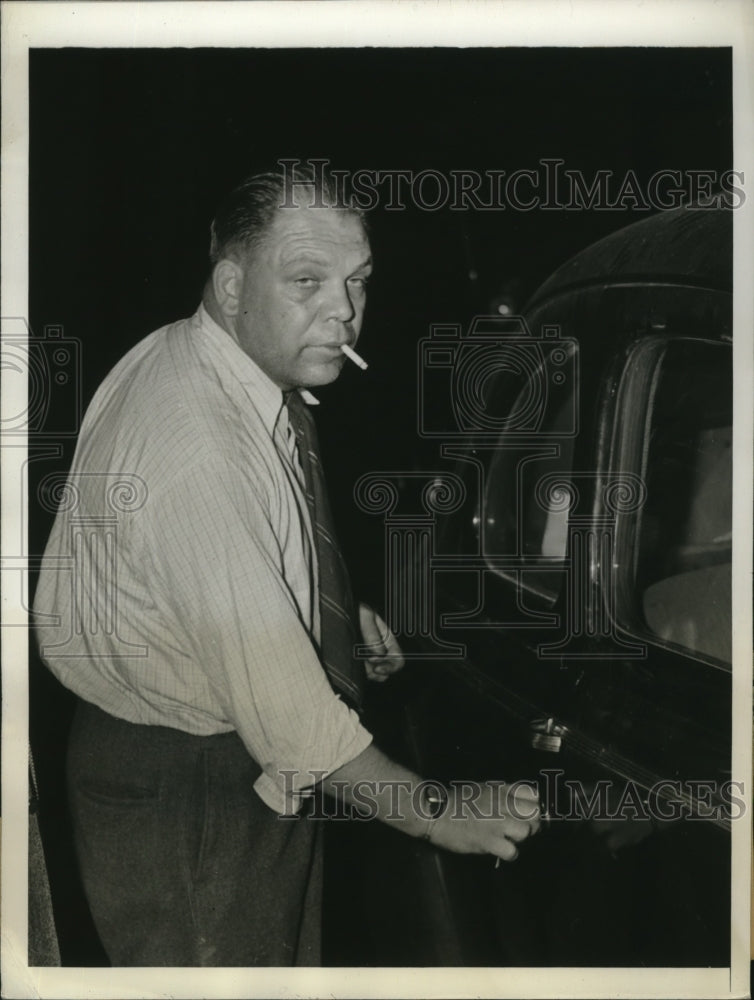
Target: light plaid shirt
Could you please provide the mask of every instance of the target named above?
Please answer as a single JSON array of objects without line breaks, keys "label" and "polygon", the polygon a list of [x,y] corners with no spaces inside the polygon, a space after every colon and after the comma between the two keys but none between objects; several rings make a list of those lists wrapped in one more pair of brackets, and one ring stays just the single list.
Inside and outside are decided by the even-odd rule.
[{"label": "light plaid shirt", "polygon": [[330,772],[356,757],[372,740],[357,716],[333,690],[318,657],[319,606],[314,547],[282,393],[201,306],[192,318],[164,327],[137,344],[106,377],[86,413],[66,490],[47,546],[35,598],[38,641],[43,659],[66,687],[115,716],[136,723],[169,726],[200,735],[236,730],[263,771],[254,788],[265,803],[279,813],[296,809],[295,792],[312,784],[311,772]]}]

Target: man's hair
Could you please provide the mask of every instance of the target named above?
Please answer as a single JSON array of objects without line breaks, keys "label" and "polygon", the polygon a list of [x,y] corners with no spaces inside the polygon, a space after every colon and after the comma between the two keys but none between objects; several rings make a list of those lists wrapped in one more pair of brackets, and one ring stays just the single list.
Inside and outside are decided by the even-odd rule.
[{"label": "man's hair", "polygon": [[253,173],[242,180],[221,203],[211,224],[210,260],[212,267],[220,260],[231,255],[244,256],[261,244],[279,209],[312,206],[342,210],[357,215],[366,229],[365,213],[352,205],[346,196],[343,174],[337,177],[322,167],[322,163],[300,167],[287,162],[272,169]]}]

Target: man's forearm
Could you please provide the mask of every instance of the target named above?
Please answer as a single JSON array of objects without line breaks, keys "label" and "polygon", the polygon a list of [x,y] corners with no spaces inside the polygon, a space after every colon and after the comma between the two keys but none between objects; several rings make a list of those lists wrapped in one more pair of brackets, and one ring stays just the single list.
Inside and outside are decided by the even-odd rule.
[{"label": "man's forearm", "polygon": [[517,856],[517,845],[541,827],[537,790],[526,784],[508,785],[500,782],[466,783],[476,794],[471,798],[453,785],[445,791],[446,796],[433,797],[429,789],[437,783],[426,781],[413,771],[394,762],[372,744],[355,758],[323,779],[322,790],[357,806],[363,806],[366,800],[371,815],[411,836],[426,837],[439,847],[462,853],[491,853],[505,860],[511,860]]},{"label": "man's forearm", "polygon": [[363,798],[355,797],[355,789],[368,790],[369,804],[376,818],[397,827],[410,836],[425,836],[429,826],[429,818],[419,810],[412,808],[416,793],[424,781],[420,776],[392,760],[373,744],[355,758],[327,776],[322,782],[322,789],[329,794],[355,805],[363,805]]}]

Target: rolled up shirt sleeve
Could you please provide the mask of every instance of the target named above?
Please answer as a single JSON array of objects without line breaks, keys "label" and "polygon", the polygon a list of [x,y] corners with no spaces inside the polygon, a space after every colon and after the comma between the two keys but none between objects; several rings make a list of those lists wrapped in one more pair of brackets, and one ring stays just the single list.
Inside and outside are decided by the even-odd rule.
[{"label": "rolled up shirt sleeve", "polygon": [[205,679],[220,721],[234,727],[263,772],[254,787],[264,802],[279,814],[297,811],[301,793],[326,774],[351,761],[369,745],[372,738],[353,711],[336,695],[320,662],[316,646],[284,571],[282,547],[274,522],[273,498],[240,468],[211,456],[150,497],[148,516],[141,525],[142,558],[154,577],[170,633],[183,636],[193,671]]}]

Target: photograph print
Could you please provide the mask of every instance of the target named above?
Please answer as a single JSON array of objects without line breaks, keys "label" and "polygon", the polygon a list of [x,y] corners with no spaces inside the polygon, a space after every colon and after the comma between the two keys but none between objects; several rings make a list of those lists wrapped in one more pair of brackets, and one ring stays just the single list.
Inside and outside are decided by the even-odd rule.
[{"label": "photograph print", "polygon": [[252,30],[231,45],[146,43],[31,45],[28,52],[28,314],[2,319],[11,378],[28,382],[27,406],[3,422],[4,446],[26,445],[25,480],[19,479],[28,628],[29,779],[28,970],[185,969],[472,970],[496,969],[498,996],[531,971],[545,996],[559,993],[555,969],[637,973],[660,992],[663,972],[687,973],[688,990],[720,971],[710,994],[725,996],[742,933],[731,917],[742,878],[731,858],[736,829],[749,822],[749,784],[735,754],[737,672],[750,669],[734,637],[735,489],[734,326],[733,231],[751,196],[734,148],[734,44],[595,44],[357,45],[257,44]]}]

